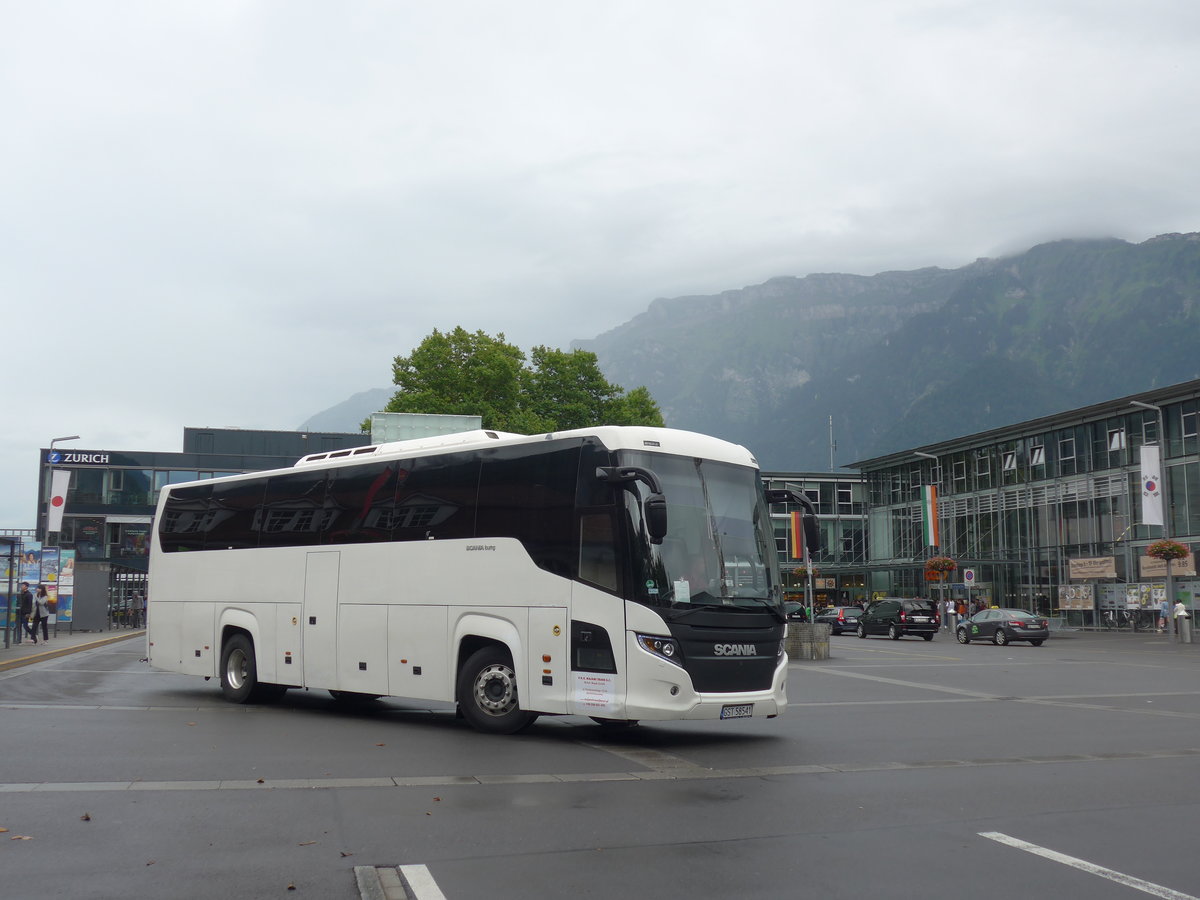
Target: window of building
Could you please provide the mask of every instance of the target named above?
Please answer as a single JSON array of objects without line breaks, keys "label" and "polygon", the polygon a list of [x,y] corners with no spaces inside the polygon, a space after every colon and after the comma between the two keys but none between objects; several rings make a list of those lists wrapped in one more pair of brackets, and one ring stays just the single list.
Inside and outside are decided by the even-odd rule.
[{"label": "window of building", "polygon": [[1181,412],[1181,419],[1182,437],[1187,438],[1193,438],[1197,437],[1197,411],[1194,403],[1186,403]]},{"label": "window of building", "polygon": [[1108,430],[1108,449],[1109,453],[1122,451],[1126,449],[1126,436],[1124,428],[1117,428]]},{"label": "window of building", "polygon": [[967,491],[967,465],[965,460],[960,459],[953,462],[953,478],[955,491],[960,493]]},{"label": "window of building", "polygon": [[1030,467],[1045,466],[1045,449],[1043,445],[1035,445],[1030,448]]},{"label": "window of building", "polygon": [[991,458],[989,453],[981,450],[975,459],[975,467],[976,489],[985,489],[993,487],[991,467]]},{"label": "window of building", "polygon": [[1058,443],[1059,465],[1059,470],[1060,474],[1074,474],[1077,472],[1076,449],[1076,444],[1074,436],[1061,437]]},{"label": "window of building", "polygon": [[1005,472],[1015,472],[1017,468],[1017,455],[1016,451],[1010,450],[1004,452],[1002,458],[1002,470]]},{"label": "window of building", "polygon": [[851,485],[837,485],[837,510],[839,514],[849,514],[853,512],[853,497]]}]

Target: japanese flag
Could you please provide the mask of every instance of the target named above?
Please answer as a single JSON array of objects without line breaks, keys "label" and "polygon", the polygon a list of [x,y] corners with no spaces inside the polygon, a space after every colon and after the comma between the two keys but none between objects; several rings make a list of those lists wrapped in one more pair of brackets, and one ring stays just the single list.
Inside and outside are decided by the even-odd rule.
[{"label": "japanese flag", "polygon": [[51,491],[49,503],[47,533],[55,533],[61,531],[63,516],[71,473],[70,469],[52,469]]}]

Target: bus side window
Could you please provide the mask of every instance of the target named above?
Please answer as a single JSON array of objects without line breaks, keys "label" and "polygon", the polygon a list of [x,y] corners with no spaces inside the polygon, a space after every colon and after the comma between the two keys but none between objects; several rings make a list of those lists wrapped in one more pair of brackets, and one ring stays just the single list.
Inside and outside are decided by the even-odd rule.
[{"label": "bus side window", "polygon": [[251,480],[233,481],[214,484],[206,520],[205,549],[242,549],[258,547],[259,535],[255,525],[260,517],[266,482],[265,477]]},{"label": "bus side window", "polygon": [[585,514],[580,517],[580,542],[579,575],[580,579],[615,593],[618,589],[614,526],[612,514],[608,512],[594,514]]}]

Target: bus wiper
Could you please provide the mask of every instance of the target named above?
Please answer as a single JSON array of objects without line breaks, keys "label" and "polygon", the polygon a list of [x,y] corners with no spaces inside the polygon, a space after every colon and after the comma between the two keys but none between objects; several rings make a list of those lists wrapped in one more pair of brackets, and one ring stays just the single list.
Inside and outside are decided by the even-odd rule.
[{"label": "bus wiper", "polygon": [[727,609],[728,607],[720,603],[708,602],[710,603],[690,603],[683,607],[671,607],[671,617],[673,621],[686,617],[697,611],[704,609]]},{"label": "bus wiper", "polygon": [[744,597],[738,599],[747,600],[760,605],[766,608],[781,622],[786,622],[786,617],[776,604],[767,599],[758,597]]}]

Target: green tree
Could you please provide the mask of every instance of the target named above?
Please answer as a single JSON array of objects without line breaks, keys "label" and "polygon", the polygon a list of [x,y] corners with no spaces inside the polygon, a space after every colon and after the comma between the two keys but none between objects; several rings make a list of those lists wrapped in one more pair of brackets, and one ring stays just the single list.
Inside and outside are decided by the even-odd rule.
[{"label": "green tree", "polygon": [[662,415],[645,386],[625,393],[622,388],[607,381],[599,369],[596,354],[584,350],[564,351],[541,346],[533,348],[529,366],[523,351],[506,341],[503,332],[493,337],[481,331],[470,333],[459,326],[447,334],[434,329],[408,357],[395,357],[392,377],[398,389],[384,411],[482,416],[484,428],[530,434],[606,424],[663,426]]}]

